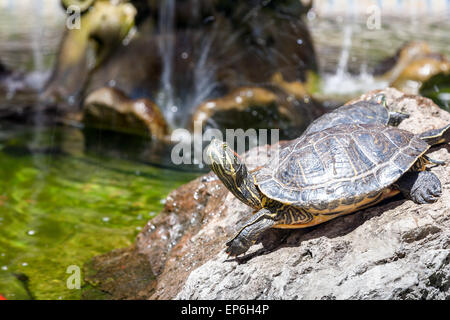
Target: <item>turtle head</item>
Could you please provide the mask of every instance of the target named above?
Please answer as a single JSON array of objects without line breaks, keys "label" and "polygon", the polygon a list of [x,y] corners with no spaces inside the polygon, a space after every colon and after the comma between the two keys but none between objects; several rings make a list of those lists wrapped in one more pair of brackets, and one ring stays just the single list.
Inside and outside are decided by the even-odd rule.
[{"label": "turtle head", "polygon": [[248,172],[247,168],[238,155],[224,142],[217,139],[213,139],[207,148],[206,153],[207,158],[209,161],[209,165],[214,173],[217,175],[222,182],[236,197],[246,204],[254,208],[259,209],[261,208],[261,196],[257,188],[254,183],[253,178]]},{"label": "turtle head", "polygon": [[219,178],[223,181],[226,186],[230,189],[229,184],[235,184],[237,181],[242,180],[242,176],[247,174],[246,166],[242,162],[240,158],[226,143],[221,141],[217,139],[213,139],[207,149],[206,152],[209,162],[211,168]]}]

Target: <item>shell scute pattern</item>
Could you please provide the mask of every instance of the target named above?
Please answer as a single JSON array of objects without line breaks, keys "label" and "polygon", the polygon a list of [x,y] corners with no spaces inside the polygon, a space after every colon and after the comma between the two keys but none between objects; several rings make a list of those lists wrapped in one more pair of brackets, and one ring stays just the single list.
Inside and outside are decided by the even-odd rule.
[{"label": "shell scute pattern", "polygon": [[359,147],[354,139],[349,139],[347,144],[346,145],[346,150],[348,155],[352,160],[352,164],[355,171],[356,176],[368,171],[372,168],[374,164],[364,152]]},{"label": "shell scute pattern", "polygon": [[404,172],[406,170],[410,167],[410,163],[415,161],[415,157],[405,154],[398,154],[392,162],[392,165],[397,167],[400,170]]},{"label": "shell scute pattern", "polygon": [[389,112],[382,104],[366,101],[361,101],[356,103],[342,106],[337,109],[322,116],[311,124],[305,131],[305,134],[310,134],[321,131],[321,130],[342,124],[357,123],[387,123],[389,119]]},{"label": "shell scute pattern", "polygon": [[389,131],[389,136],[388,136],[392,143],[396,145],[399,148],[408,144],[411,139],[413,138],[413,134],[410,133],[406,131],[395,130],[393,131]]},{"label": "shell scute pattern", "polygon": [[[326,172],[320,157],[320,150],[317,152],[313,145],[306,146],[307,147],[295,152],[295,156],[291,156],[286,162],[287,169],[296,168],[291,174],[290,178],[296,182],[295,187],[299,188],[312,183],[317,179],[323,179]],[[283,182],[286,181],[283,176],[282,171],[284,171],[279,169],[277,173],[279,177],[278,180]]]},{"label": "shell scute pattern", "polygon": [[357,145],[366,156],[376,165],[383,163],[398,151],[398,147],[391,142],[382,132],[376,132],[372,131],[360,130],[353,134]]},{"label": "shell scute pattern", "polygon": [[337,209],[342,205],[349,205],[356,204],[371,198],[380,197],[380,191],[395,182],[428,148],[428,144],[412,134],[397,128],[374,124],[362,124],[349,125],[339,125],[308,136],[302,136],[289,145],[289,151],[281,151],[280,162],[270,164],[255,173],[255,180],[261,191],[269,198],[285,203],[305,208],[313,208],[317,210],[328,210]]},{"label": "shell scute pattern", "polygon": [[325,140],[319,141],[315,146],[319,152],[319,156],[327,174],[325,177],[313,181],[313,184],[322,183],[330,179],[328,177],[337,178],[348,178],[355,175],[355,171],[353,161],[348,154],[346,145],[349,145],[348,136],[339,134],[334,135],[336,136],[331,136]]},{"label": "shell scute pattern", "polygon": [[405,171],[392,164],[388,163],[390,164],[380,166],[380,167],[376,169],[375,175],[376,179],[381,187],[384,187],[396,181]]}]

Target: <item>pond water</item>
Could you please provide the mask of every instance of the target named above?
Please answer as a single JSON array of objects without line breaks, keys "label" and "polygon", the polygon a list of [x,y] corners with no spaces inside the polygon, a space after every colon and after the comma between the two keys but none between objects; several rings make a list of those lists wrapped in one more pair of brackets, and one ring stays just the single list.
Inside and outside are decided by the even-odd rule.
[{"label": "pond water", "polygon": [[66,285],[68,267],[72,265],[82,267],[92,256],[130,245],[141,228],[162,209],[165,197],[174,188],[193,179],[197,174],[165,169],[125,160],[121,160],[83,151],[83,135],[78,129],[57,127],[35,129],[0,122],[0,208],[0,293],[8,299],[26,298],[45,299],[76,299],[80,297],[80,290],[69,290]]},{"label": "pond water", "polygon": [[[68,290],[66,283],[68,277],[67,268],[74,265],[80,267],[95,255],[130,245],[141,228],[162,209],[164,200],[168,193],[180,185],[195,178],[199,173],[178,171],[110,156],[101,151],[86,150],[83,133],[76,128],[62,127],[37,127],[0,122],[0,223],[0,294],[9,299],[80,299],[81,290]],[[361,92],[384,86],[371,76],[370,72],[378,61],[391,55],[408,40],[426,40],[434,50],[450,56],[448,41],[450,19],[411,20],[385,19],[380,30],[367,30],[364,20],[347,17],[321,18],[309,15],[309,21],[320,65],[324,95],[345,96],[354,96]],[[63,25],[63,15],[54,17],[44,11],[39,22],[29,20],[20,27],[15,22],[18,18],[15,11],[2,11],[0,15],[0,57],[9,67],[26,71],[37,71],[42,77],[32,78],[41,84],[52,65]]]}]

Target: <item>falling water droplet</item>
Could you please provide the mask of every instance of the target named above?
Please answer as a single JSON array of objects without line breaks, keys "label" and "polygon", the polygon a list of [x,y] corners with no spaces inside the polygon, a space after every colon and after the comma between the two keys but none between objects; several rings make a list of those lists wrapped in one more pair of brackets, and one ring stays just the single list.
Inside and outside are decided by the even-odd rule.
[{"label": "falling water droplet", "polygon": [[314,20],[316,17],[316,13],[314,11],[310,10],[311,11],[308,11],[307,15],[307,19],[310,20]]},{"label": "falling water droplet", "polygon": [[72,96],[69,96],[67,100],[70,105],[74,105],[75,103],[75,96],[71,95]]}]

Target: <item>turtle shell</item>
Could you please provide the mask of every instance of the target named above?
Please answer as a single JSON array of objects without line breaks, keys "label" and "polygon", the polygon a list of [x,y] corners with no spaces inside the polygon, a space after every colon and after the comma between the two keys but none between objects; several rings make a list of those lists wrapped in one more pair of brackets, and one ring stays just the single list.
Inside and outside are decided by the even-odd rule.
[{"label": "turtle shell", "polygon": [[377,95],[375,98],[367,101],[361,101],[351,104],[342,106],[332,111],[321,116],[310,124],[303,134],[306,135],[321,131],[328,128],[333,127],[337,125],[354,123],[367,124],[375,123],[384,124],[388,124],[389,120],[389,111],[383,104],[379,102]]},{"label": "turtle shell", "polygon": [[267,165],[254,172],[255,181],[261,192],[269,198],[285,204],[321,212],[338,212],[341,207],[361,207],[362,202],[376,202],[369,199],[378,195],[403,175],[430,146],[412,133],[397,128],[378,124],[349,124],[336,126],[310,135],[304,135],[280,148],[278,161],[273,160]]}]

